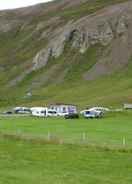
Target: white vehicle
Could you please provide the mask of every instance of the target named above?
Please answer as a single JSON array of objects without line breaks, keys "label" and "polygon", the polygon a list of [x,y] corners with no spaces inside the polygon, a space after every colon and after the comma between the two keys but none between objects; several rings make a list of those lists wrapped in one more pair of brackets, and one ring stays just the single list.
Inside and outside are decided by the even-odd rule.
[{"label": "white vehicle", "polygon": [[111,110],[109,108],[101,107],[93,107],[87,110],[93,111],[92,110],[98,111],[105,112],[107,112]]},{"label": "white vehicle", "polygon": [[103,116],[103,112],[101,111],[92,110],[88,110],[83,113],[85,114],[83,114],[85,118],[101,118]]},{"label": "white vehicle", "polygon": [[46,107],[34,107],[30,109],[32,110],[31,111],[33,116],[42,117],[57,117],[58,115],[56,111],[51,109],[49,109]]},{"label": "white vehicle", "polygon": [[80,114],[83,115],[84,115],[85,112],[89,110],[87,109],[80,111]]},{"label": "white vehicle", "polygon": [[56,114],[58,114],[58,116],[63,117],[69,114],[68,112],[61,112]]},{"label": "white vehicle", "polygon": [[58,116],[60,116],[64,117],[64,116],[69,114],[72,113],[77,113],[77,107],[75,105],[69,104],[54,104],[56,105],[51,105],[50,104],[49,109],[51,109],[57,112]]},{"label": "white vehicle", "polygon": [[57,117],[58,116],[57,111],[56,111],[52,109],[48,109],[47,116],[50,117]]},{"label": "white vehicle", "polygon": [[32,116],[41,117],[48,117],[48,108],[46,107],[34,107],[29,110],[31,110]]},{"label": "white vehicle", "polygon": [[110,110],[110,109],[103,107],[94,107],[80,111],[80,114],[83,115],[84,115],[86,111],[100,111],[104,113],[107,112],[111,111]]},{"label": "white vehicle", "polygon": [[19,114],[27,114],[31,113],[30,108],[24,107],[16,107],[13,109],[14,113]]}]

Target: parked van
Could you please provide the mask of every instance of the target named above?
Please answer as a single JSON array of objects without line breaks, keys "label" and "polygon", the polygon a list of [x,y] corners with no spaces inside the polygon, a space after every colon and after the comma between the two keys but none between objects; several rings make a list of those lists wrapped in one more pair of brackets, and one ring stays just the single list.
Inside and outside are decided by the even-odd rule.
[{"label": "parked van", "polygon": [[111,109],[104,107],[94,107],[80,111],[80,114],[83,115],[84,115],[86,111],[99,111],[103,113],[111,111],[109,110]]}]

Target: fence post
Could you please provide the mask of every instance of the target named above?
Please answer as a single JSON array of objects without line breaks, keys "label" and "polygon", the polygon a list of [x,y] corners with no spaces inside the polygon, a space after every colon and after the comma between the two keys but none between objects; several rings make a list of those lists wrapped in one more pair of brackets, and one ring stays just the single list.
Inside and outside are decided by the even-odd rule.
[{"label": "fence post", "polygon": [[127,145],[126,144],[126,139],[127,138],[123,137],[123,146]]},{"label": "fence post", "polygon": [[60,145],[63,145],[64,144],[63,139],[60,139],[59,142]]},{"label": "fence post", "polygon": [[82,140],[85,141],[86,139],[86,135],[85,131],[82,135]]},{"label": "fence post", "polygon": [[48,132],[48,137],[47,135],[48,141],[50,141],[50,136],[51,138],[50,132]]}]

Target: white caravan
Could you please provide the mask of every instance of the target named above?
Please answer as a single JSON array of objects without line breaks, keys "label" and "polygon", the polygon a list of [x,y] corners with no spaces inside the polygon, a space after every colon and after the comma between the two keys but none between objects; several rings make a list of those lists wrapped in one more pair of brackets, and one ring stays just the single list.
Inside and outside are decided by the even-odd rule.
[{"label": "white caravan", "polygon": [[47,114],[48,112],[48,117],[57,117],[58,115],[57,111],[52,109],[48,109],[48,110]]},{"label": "white caravan", "polygon": [[31,107],[31,112],[33,116],[42,117],[56,117],[58,115],[56,111],[51,109],[49,109],[46,107],[33,107],[32,109]]},{"label": "white caravan", "polygon": [[58,116],[64,116],[70,114],[77,114],[77,107],[76,106],[71,104],[72,105],[68,104],[56,104],[54,105],[50,105],[49,109],[53,109],[51,110],[56,111]]},{"label": "white caravan", "polygon": [[30,109],[33,116],[40,117],[48,117],[48,108],[46,107],[34,107]]}]

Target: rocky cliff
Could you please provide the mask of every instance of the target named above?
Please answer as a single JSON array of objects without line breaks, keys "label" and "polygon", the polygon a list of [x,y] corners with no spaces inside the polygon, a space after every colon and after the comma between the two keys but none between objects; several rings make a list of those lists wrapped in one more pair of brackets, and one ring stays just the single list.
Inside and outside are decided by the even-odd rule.
[{"label": "rocky cliff", "polygon": [[50,42],[47,44],[46,48],[41,50],[35,57],[33,61],[33,66],[34,70],[44,67],[47,63],[50,57],[54,57],[56,58],[62,55],[66,44],[68,42],[70,43],[71,47],[76,48],[82,55],[86,52],[88,48],[94,45],[99,44],[104,47],[104,52],[102,56],[92,68],[88,72],[84,74],[84,79],[93,79],[101,75],[113,72],[114,71],[126,66],[132,53],[132,2],[128,2],[126,3],[120,4],[99,10],[94,14],[86,16],[75,21],[73,20],[68,21],[68,23],[60,28],[53,31],[50,36],[51,36]]}]

